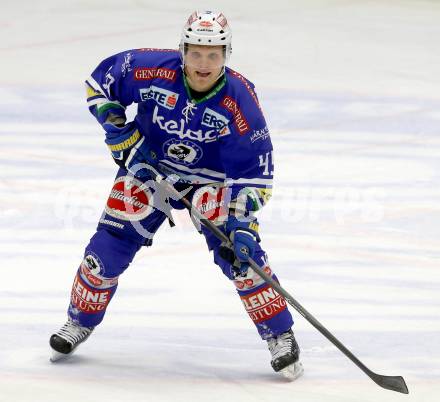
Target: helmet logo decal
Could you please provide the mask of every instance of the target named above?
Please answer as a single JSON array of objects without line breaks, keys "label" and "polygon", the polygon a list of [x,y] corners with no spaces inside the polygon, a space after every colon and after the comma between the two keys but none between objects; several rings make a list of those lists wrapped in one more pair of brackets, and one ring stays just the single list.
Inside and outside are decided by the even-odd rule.
[{"label": "helmet logo decal", "polygon": [[228,23],[226,18],[222,13],[217,17],[217,21],[222,28],[224,28]]},{"label": "helmet logo decal", "polygon": [[189,26],[198,19],[197,13],[196,11],[192,13],[188,19],[187,23]]}]

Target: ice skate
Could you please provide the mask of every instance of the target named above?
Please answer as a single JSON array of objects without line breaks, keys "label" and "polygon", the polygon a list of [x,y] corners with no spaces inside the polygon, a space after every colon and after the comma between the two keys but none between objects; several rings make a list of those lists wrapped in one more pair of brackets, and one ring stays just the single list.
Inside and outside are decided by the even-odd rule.
[{"label": "ice skate", "polygon": [[52,356],[50,357],[50,361],[54,362],[61,359],[69,357],[80,344],[88,338],[94,329],[94,327],[83,327],[75,323],[69,318],[62,328],[50,337],[50,344],[52,351]]},{"label": "ice skate", "polygon": [[291,381],[293,381],[303,374],[303,368],[302,364],[299,360],[299,347],[294,337],[292,330],[290,330],[276,337],[267,340],[269,349],[272,356],[271,364],[275,372],[279,372],[286,378]]}]

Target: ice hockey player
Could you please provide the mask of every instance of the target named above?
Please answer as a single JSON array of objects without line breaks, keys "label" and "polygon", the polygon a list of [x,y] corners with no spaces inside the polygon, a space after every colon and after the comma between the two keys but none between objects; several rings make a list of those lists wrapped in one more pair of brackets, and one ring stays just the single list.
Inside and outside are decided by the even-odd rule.
[{"label": "ice hockey player", "polygon": [[[198,229],[204,236],[215,263],[235,286],[245,308],[263,340],[267,340],[273,369],[291,379],[298,377],[303,371],[299,358],[299,349],[291,329],[293,321],[284,298],[249,268],[247,261],[251,257],[276,279],[260,243],[259,226],[255,214],[270,199],[273,176],[273,160],[270,136],[253,84],[240,74],[226,66],[231,53],[231,31],[224,14],[206,11],[192,13],[183,29],[179,50],[145,48],[121,52],[102,61],[86,81],[88,107],[106,132],[105,141],[119,169],[96,232],[85,249],[84,257],[74,279],[66,324],[50,338],[52,361],[69,356],[80,343],[84,342],[101,322],[118,285],[118,279],[142,246],[151,246],[154,234],[170,215],[171,208],[184,209],[179,199],[164,199],[157,187],[148,184],[157,172],[173,180],[173,185],[201,212],[229,236],[234,246],[234,253],[229,252],[199,221]],[[133,121],[127,123],[125,107],[137,102],[137,113]]]}]

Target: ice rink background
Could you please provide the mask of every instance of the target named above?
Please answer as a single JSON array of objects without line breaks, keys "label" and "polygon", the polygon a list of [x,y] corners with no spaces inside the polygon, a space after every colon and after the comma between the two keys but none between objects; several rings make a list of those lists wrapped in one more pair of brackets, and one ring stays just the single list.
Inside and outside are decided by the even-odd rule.
[{"label": "ice rink background", "polygon": [[[0,225],[0,401],[225,401],[435,401],[440,397],[440,273],[440,136],[440,1],[339,1],[333,0],[252,2],[136,1],[0,1],[0,161],[2,169]],[[276,154],[276,185],[273,199],[260,215],[264,246],[283,285],[375,372],[404,376],[411,391],[409,397],[379,388],[297,314],[296,331],[306,375],[294,383],[287,383],[270,370],[268,348],[259,339],[232,286],[212,263],[201,236],[196,234],[185,213],[176,213],[177,228],[162,227],[152,248],[141,250],[131,268],[120,278],[120,286],[104,322],[67,363],[49,364],[48,337],[64,323],[71,284],[85,245],[92,234],[113,181],[115,169],[103,141],[103,133],[86,109],[82,82],[102,58],[122,50],[139,47],[177,47],[182,24],[193,9],[210,6],[225,11],[234,33],[231,66],[255,83],[270,127]]]}]

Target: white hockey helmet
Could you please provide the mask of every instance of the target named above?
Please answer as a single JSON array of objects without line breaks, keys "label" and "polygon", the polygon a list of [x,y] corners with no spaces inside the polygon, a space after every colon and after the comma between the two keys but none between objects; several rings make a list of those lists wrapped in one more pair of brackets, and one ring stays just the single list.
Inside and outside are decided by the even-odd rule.
[{"label": "white hockey helmet", "polygon": [[180,46],[179,46],[182,56],[183,61],[185,57],[185,45],[190,44],[198,45],[215,46],[223,45],[225,50],[225,64],[226,64],[232,51],[231,44],[232,33],[226,18],[222,13],[218,13],[211,11],[195,11],[189,17],[182,31]]}]

